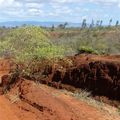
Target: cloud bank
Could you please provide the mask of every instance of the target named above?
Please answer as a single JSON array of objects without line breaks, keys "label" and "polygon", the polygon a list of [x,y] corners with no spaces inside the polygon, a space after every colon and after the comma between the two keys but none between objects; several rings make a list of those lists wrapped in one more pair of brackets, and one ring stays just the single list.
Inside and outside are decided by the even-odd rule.
[{"label": "cloud bank", "polygon": [[28,20],[45,21],[43,20],[50,21],[48,20],[57,21],[73,21],[78,22],[82,19],[86,18],[87,19],[104,19],[114,17],[112,18],[116,17],[116,19],[119,19],[118,14],[117,16],[119,9],[120,11],[120,0],[0,0],[0,21],[11,20]]}]

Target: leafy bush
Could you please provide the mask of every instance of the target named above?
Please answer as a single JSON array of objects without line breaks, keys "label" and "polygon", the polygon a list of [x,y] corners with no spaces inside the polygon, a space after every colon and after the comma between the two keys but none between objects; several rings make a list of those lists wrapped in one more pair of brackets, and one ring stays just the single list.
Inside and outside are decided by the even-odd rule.
[{"label": "leafy bush", "polygon": [[16,64],[20,66],[14,72],[19,71],[19,74],[23,76],[29,76],[33,74],[33,72],[36,72],[36,70],[44,69],[44,68],[48,62],[53,61],[64,56],[64,48],[60,46],[55,46],[49,39],[49,33],[45,30],[39,27],[31,26],[26,26],[24,27],[10,29],[7,33],[3,31],[4,35],[1,37],[0,38],[0,55],[5,57],[9,57],[13,59]]},{"label": "leafy bush", "polygon": [[90,47],[87,46],[83,46],[78,49],[78,54],[85,53],[94,54],[98,54],[98,51]]},{"label": "leafy bush", "polygon": [[10,55],[12,54],[16,60],[21,61],[23,61],[35,59],[51,58],[62,57],[64,53],[64,49],[61,47],[56,46],[52,44],[48,38],[49,38],[49,34],[45,30],[40,28],[41,27],[27,26],[25,27],[23,27],[12,29],[8,32],[6,36],[2,37],[2,39],[0,39],[0,51],[1,55],[5,54],[6,53],[10,53]]},{"label": "leafy bush", "polygon": [[[54,44],[59,45],[57,46],[61,45],[65,47],[66,51],[65,51],[67,55],[70,55],[77,54],[79,49],[83,46],[90,48],[91,48],[96,51],[100,54],[120,54],[120,27],[115,28],[115,27],[106,28],[108,27],[102,27],[100,28],[95,28],[91,29],[87,28],[85,29],[81,29],[81,30],[77,28],[69,28],[61,31],[56,29],[57,30],[53,32],[58,34],[57,35],[56,37],[52,36],[52,40]],[[59,37],[60,36],[62,37]]]}]

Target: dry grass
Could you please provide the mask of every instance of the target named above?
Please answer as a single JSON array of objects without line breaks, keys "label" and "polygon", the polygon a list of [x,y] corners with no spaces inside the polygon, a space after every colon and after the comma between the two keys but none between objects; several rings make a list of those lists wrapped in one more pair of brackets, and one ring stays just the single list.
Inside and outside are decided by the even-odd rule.
[{"label": "dry grass", "polygon": [[98,101],[91,97],[91,93],[85,90],[81,90],[79,93],[78,91],[74,93],[70,92],[66,90],[61,90],[61,92],[67,95],[68,95],[72,96],[81,101],[85,102],[89,105],[94,107],[100,110],[101,111],[102,111],[107,114],[112,116],[116,116],[120,115],[120,108],[118,108],[114,107],[102,102],[102,100],[100,101]]},{"label": "dry grass", "polygon": [[18,102],[20,99],[20,93],[18,92],[15,94],[7,94],[6,96],[12,104]]}]

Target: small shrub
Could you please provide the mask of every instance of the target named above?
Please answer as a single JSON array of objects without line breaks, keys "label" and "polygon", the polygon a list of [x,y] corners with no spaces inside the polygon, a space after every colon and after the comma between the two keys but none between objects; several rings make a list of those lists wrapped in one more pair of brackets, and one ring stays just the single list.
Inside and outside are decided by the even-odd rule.
[{"label": "small shrub", "polygon": [[84,46],[80,47],[78,50],[78,54],[86,53],[91,54],[98,54],[98,51],[90,47]]}]

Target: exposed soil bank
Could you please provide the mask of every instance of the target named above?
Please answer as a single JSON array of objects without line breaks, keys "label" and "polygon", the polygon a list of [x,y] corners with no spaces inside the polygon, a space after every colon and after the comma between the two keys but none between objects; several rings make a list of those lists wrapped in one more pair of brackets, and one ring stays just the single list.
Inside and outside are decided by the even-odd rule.
[{"label": "exposed soil bank", "polygon": [[[6,96],[12,104],[7,103],[5,97],[0,97],[0,104],[4,105],[0,109],[0,118],[1,116],[6,120],[10,120],[6,118],[24,120],[91,120],[119,120],[120,116],[117,114],[112,115],[116,110],[109,108],[104,105],[107,109],[109,109],[110,113],[103,111],[101,111],[94,107],[89,105],[84,102],[82,102],[74,97],[73,97],[68,94],[66,95],[63,91],[62,93],[58,90],[45,86],[40,85],[42,84],[36,84],[35,81],[28,80],[20,77],[16,78],[16,73],[13,75],[11,71],[14,65],[7,60],[2,60],[0,63],[1,64],[0,69],[1,82],[0,85],[1,93],[6,92],[5,90],[10,88],[10,92],[7,92]],[[47,67],[44,71],[44,75],[45,75],[44,79],[38,78],[39,82],[43,82],[55,87],[60,88],[68,88],[71,90],[78,88],[82,88],[90,90],[95,94],[108,96],[108,97],[120,100],[118,96],[120,91],[120,56],[110,56],[110,57],[90,55],[81,55],[79,56],[71,57],[67,64],[61,60],[57,63],[51,67]],[[7,109],[5,109],[8,108],[8,112]],[[11,78],[12,75],[12,80]],[[7,118],[6,116],[7,113]]]},{"label": "exposed soil bank", "polygon": [[[112,99],[119,100],[120,100],[120,56],[106,56],[88,55],[79,55],[77,56],[69,58],[72,60],[72,66],[69,67],[64,64],[66,63],[58,62],[61,64],[56,65],[56,67],[54,66],[46,72],[48,77],[48,79],[46,80],[50,85],[55,86],[56,84],[56,87],[61,88],[63,83],[64,84],[65,84],[73,86],[76,88],[81,88],[86,89],[92,91],[92,94],[95,95],[106,96]],[[45,82],[44,80],[41,82]]]},{"label": "exposed soil bank", "polygon": [[[19,97],[19,99],[15,101],[12,107],[15,114],[19,119],[20,120],[119,120],[120,118],[120,116],[112,113],[116,112],[112,109],[111,108],[112,114],[108,113],[107,111],[101,110],[89,105],[86,103],[76,99],[68,94],[63,93],[65,92],[59,92],[61,91],[43,85],[34,83],[34,82],[29,80],[21,79],[11,90],[7,95],[10,96],[12,95],[14,98],[15,96]],[[19,96],[16,95],[16,94],[19,90]]]},{"label": "exposed soil bank", "polygon": [[[81,88],[86,90],[91,91],[93,96],[105,96],[111,99],[112,100],[118,100],[120,103],[120,57],[119,55],[115,56],[102,56],[86,54],[83,54],[72,57],[70,57],[65,60],[62,59],[60,60],[56,63],[51,66],[47,66],[42,74],[39,75],[39,71],[33,73],[33,80],[41,82],[57,88],[65,88],[72,91],[76,89],[77,88]],[[10,88],[9,84],[14,83],[16,79],[16,73],[12,75],[12,81],[9,81],[11,76],[11,74],[9,75],[8,75],[10,72],[12,64],[5,60],[4,65],[2,62],[1,64],[1,71],[3,75],[2,77],[1,75],[1,84],[0,84],[2,91],[0,90],[0,92],[2,92],[7,88],[8,89]],[[4,71],[2,69],[5,68],[7,72],[6,72],[5,76],[3,73]],[[118,102],[116,106],[119,106]],[[45,64],[44,67],[46,64],[45,62]],[[37,79],[36,77],[37,74]],[[42,79],[41,77],[42,75]]]}]

